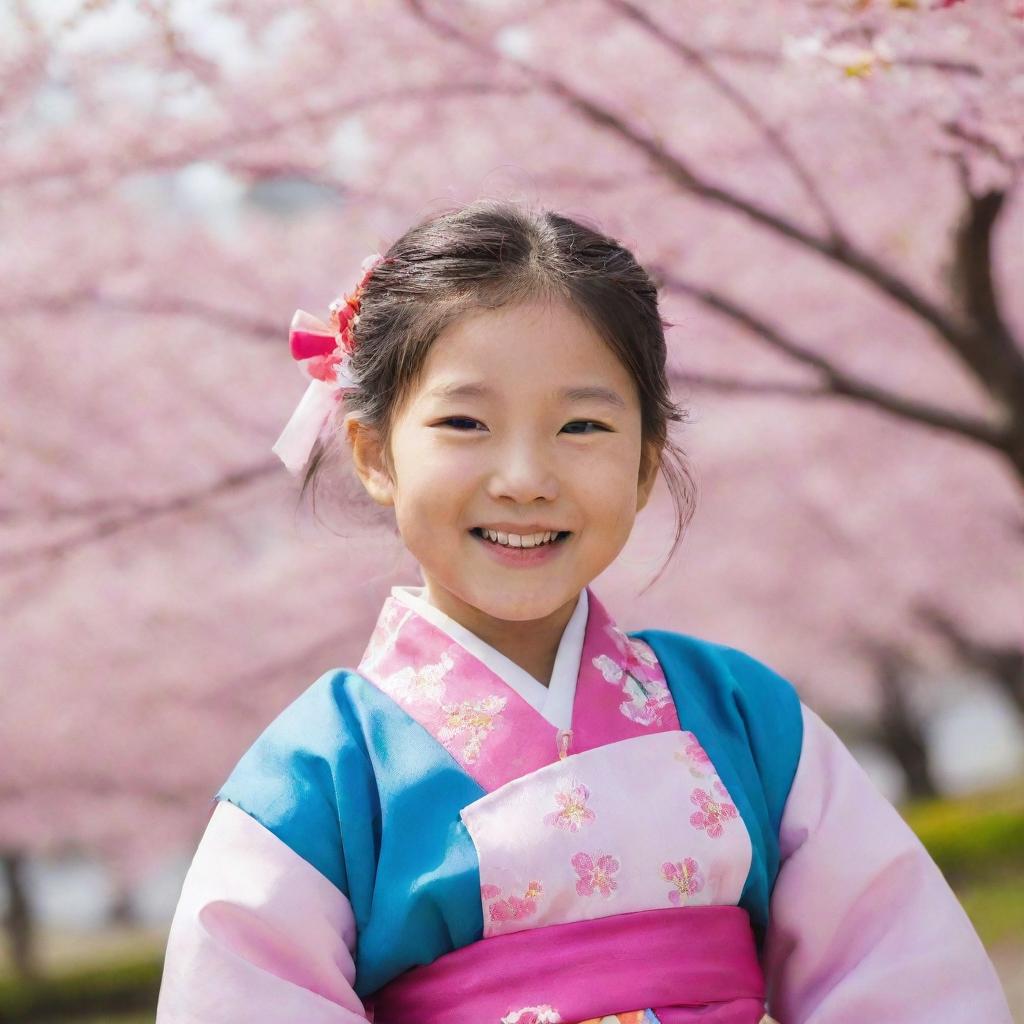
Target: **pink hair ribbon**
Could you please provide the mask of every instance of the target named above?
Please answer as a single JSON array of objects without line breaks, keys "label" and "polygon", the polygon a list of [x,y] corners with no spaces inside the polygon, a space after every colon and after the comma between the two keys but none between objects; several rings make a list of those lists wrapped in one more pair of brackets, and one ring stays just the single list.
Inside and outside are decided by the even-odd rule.
[{"label": "pink hair ribbon", "polygon": [[305,393],[271,450],[277,455],[292,474],[298,474],[305,467],[313,447],[345,392],[358,386],[351,372],[351,360],[354,350],[354,340],[351,329],[357,322],[362,291],[373,270],[383,258],[380,254],[373,254],[362,261],[363,276],[352,295],[337,298],[330,304],[331,324],[327,323],[301,309],[296,310],[291,321],[289,336],[291,355],[298,362],[300,371],[311,380]]}]

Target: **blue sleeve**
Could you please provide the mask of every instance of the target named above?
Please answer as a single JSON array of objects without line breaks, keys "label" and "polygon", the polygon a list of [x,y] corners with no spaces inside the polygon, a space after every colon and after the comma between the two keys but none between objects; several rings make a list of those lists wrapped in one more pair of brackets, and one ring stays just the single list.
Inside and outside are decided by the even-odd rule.
[{"label": "blue sleeve", "polygon": [[[354,714],[347,689],[350,674],[337,668],[324,674],[276,717],[245,753],[217,793],[215,798],[229,801],[248,813],[321,873],[356,904],[357,893],[352,893],[352,870],[363,875],[375,860],[375,837],[379,840],[379,805],[362,729]],[[342,820],[350,823],[346,835],[342,835]]]}]

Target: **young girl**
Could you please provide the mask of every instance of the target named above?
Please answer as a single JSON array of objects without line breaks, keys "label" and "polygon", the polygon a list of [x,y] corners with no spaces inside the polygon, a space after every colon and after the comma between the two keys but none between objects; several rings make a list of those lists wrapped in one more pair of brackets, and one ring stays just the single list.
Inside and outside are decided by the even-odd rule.
[{"label": "young girl", "polygon": [[670,398],[656,288],[629,250],[565,216],[482,201],[412,228],[381,257],[369,258],[356,291],[332,306],[330,326],[299,310],[292,324],[292,352],[314,380],[275,449],[289,468],[312,481],[329,447],[343,443],[370,498],[392,509],[403,541],[421,565],[423,586],[394,586],[357,668],[328,670],[272,721],[226,780],[187,876],[169,937],[158,1024],[293,1022],[297,1024],[539,1024],[543,1022],[861,1024],[1011,1024],[996,974],[967,917],[927,852],[834,734],[779,674],[740,650],[674,631],[622,632],[589,585],[621,551],[661,469],[678,504],[677,543],[690,509],[690,478],[667,429],[681,414]]}]

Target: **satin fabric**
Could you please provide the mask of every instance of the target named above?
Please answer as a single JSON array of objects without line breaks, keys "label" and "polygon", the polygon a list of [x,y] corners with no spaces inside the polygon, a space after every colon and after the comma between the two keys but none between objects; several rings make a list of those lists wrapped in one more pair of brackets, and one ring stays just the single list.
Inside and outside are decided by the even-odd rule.
[{"label": "satin fabric", "polygon": [[705,906],[642,912],[531,929],[485,939],[401,975],[371,998],[367,1005],[375,1024],[448,1024],[580,1022],[615,1014],[630,1017],[642,1012],[628,1009],[639,1005],[651,1008],[660,1024],[758,1024],[764,1012],[764,981],[747,913],[738,907]]},{"label": "satin fabric", "polygon": [[[514,693],[514,682],[488,675],[482,693],[453,687],[450,711],[425,723],[407,713],[382,686],[346,669],[328,671],[283,711],[244,755],[224,787],[185,882],[168,946],[157,1024],[349,1024],[368,1019],[364,1004],[405,974],[484,944],[491,911],[522,913],[499,878],[481,884],[480,871],[503,866],[501,840],[481,815],[510,798],[565,837],[586,837],[593,821],[616,819],[607,800],[621,798],[605,781],[585,794],[592,777],[561,781],[559,766],[587,768],[586,750],[598,758],[684,732],[698,740],[677,766],[712,774],[694,813],[711,847],[721,846],[707,826],[745,827],[752,843],[749,873],[739,901],[754,933],[768,936],[761,955],[769,1012],[784,1024],[935,1024],[1010,1024],[1011,1018],[994,969],[963,910],[921,844],[831,730],[797,698],[791,684],[742,651],[683,634],[649,631],[624,639],[596,606],[586,622],[593,642],[578,658],[579,683],[569,724],[577,730],[562,762],[557,723]],[[616,922],[612,864],[645,849],[649,831],[624,818],[579,878],[586,901],[609,900],[607,913],[582,925],[601,928]],[[424,667],[446,650],[454,661],[487,665],[483,641],[420,633],[429,642],[407,649],[406,667]],[[663,865],[666,898],[675,885],[693,901],[710,890],[692,887],[686,857],[702,861],[696,846]],[[489,753],[493,738],[514,754],[505,725],[537,760],[512,775]],[[513,709],[488,730],[483,717],[461,714],[458,704],[494,696]],[[668,1023],[676,1011],[705,1024],[723,1007],[662,1007]],[[648,1011],[626,1009],[615,1024],[651,1024]],[[740,818],[723,817],[715,778],[733,801]],[[482,862],[462,815],[471,827],[484,826]],[[636,781],[655,785],[664,773],[640,771]],[[573,896],[551,875],[546,892]],[[672,692],[668,705],[656,684],[659,672]],[[677,905],[666,912],[683,916],[700,907]],[[548,918],[543,930],[575,923]],[[548,793],[542,783],[558,774],[560,783]],[[673,801],[684,790],[669,784]]]}]

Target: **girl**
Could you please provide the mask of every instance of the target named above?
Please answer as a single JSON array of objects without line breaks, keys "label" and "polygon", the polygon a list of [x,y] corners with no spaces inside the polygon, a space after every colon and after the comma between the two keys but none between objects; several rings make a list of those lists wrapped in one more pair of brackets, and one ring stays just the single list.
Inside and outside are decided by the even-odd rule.
[{"label": "girl", "polygon": [[537,1024],[541,1022],[861,1024],[1011,1024],[997,977],[973,928],[933,861],[834,734],[779,674],[739,650],[678,632],[622,632],[589,585],[621,551],[661,469],[678,504],[677,544],[692,508],[692,482],[667,427],[684,417],[670,399],[656,287],[621,244],[561,215],[482,201],[412,228],[381,257],[369,258],[356,291],[331,307],[331,326],[299,310],[292,324],[292,350],[314,381],[275,448],[288,467],[312,482],[332,442],[319,436],[333,416],[369,497],[392,510],[403,541],[421,565],[423,586],[394,586],[357,668],[327,671],[268,726],[224,783],[186,879],[171,930],[158,1012],[158,1024],[293,1022],[297,1024]]}]

